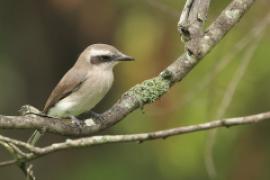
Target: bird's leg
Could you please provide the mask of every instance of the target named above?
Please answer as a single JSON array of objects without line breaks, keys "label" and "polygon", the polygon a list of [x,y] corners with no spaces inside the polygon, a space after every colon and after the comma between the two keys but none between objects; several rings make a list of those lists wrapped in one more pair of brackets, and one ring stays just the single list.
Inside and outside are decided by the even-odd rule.
[{"label": "bird's leg", "polygon": [[19,112],[22,116],[31,115],[31,114],[34,115],[45,117],[50,117],[48,116],[44,113],[42,112],[38,109],[33,106],[29,105],[24,105],[18,110]]}]

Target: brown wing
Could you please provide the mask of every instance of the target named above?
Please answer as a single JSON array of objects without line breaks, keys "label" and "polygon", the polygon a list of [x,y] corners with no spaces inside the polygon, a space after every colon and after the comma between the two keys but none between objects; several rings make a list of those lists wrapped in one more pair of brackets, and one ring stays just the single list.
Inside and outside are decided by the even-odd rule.
[{"label": "brown wing", "polygon": [[75,67],[73,67],[68,71],[56,86],[52,92],[47,100],[43,110],[44,113],[47,113],[49,109],[55,105],[58,101],[64,98],[74,91],[78,89],[81,84],[86,78],[87,73],[87,69],[83,67],[82,67],[79,69]]}]

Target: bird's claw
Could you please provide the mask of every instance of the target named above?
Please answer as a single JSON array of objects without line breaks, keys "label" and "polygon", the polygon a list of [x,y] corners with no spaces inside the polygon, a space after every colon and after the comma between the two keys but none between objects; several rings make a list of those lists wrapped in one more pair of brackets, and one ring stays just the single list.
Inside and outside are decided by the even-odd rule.
[{"label": "bird's claw", "polygon": [[103,116],[101,114],[91,111],[90,110],[90,115],[93,119],[94,118],[95,121],[99,124],[101,124],[104,120]]},{"label": "bird's claw", "polygon": [[84,121],[83,121],[79,119],[74,116],[70,116],[70,118],[72,121],[72,123],[81,128],[85,125]]}]

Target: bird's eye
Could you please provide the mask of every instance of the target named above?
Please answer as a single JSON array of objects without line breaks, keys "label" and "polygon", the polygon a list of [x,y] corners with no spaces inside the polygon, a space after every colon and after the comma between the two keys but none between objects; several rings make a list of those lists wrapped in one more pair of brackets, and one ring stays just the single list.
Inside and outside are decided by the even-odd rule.
[{"label": "bird's eye", "polygon": [[108,55],[102,55],[101,58],[106,61],[108,61],[112,58]]}]

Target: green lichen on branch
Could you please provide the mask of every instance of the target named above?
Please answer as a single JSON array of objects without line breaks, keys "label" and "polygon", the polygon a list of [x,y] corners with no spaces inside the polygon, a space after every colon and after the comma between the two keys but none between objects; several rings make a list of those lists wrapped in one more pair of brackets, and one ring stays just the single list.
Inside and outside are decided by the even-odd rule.
[{"label": "green lichen on branch", "polygon": [[138,84],[131,89],[129,90],[128,94],[132,96],[135,96],[138,101],[139,101],[141,105],[153,102],[160,98],[162,95],[168,91],[171,85],[171,80],[172,74],[170,71],[166,70],[165,70],[158,76],[152,79],[147,80],[139,84]]}]

